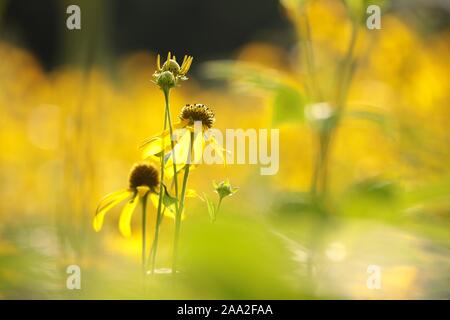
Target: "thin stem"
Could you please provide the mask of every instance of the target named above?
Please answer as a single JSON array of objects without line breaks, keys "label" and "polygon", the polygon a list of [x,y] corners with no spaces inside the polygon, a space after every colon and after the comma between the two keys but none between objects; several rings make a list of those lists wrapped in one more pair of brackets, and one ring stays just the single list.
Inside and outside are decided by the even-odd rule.
[{"label": "thin stem", "polygon": [[321,182],[322,193],[326,195],[328,184],[328,161],[329,163],[331,145],[334,134],[339,124],[346,105],[348,94],[354,73],[356,64],[354,54],[358,33],[358,26],[357,22],[353,22],[351,36],[345,57],[342,64],[342,69],[340,73],[342,78],[337,87],[337,92],[335,121],[332,127],[324,133],[322,144],[322,157]]},{"label": "thin stem", "polygon": [[358,33],[358,27],[357,22],[353,22],[350,41],[347,50],[346,54],[340,68],[338,68],[338,75],[342,76],[337,86],[336,99],[337,110],[340,116],[344,108],[353,74],[355,69],[354,66],[354,59],[353,55],[355,50]]},{"label": "thin stem", "polygon": [[323,135],[322,140],[322,157],[321,162],[322,160],[321,179],[320,183],[321,185],[321,190],[322,194],[326,194],[327,192],[328,178],[328,162],[330,151],[330,144],[333,136],[331,132],[327,132]]},{"label": "thin stem", "polygon": [[318,182],[320,174],[320,170],[322,161],[322,137],[323,136],[319,135],[313,137],[317,139],[317,143],[316,158],[315,165],[313,171],[312,181],[311,182],[310,192],[314,197],[317,193],[318,187]]},{"label": "thin stem", "polygon": [[310,94],[314,100],[323,100],[321,90],[318,84],[315,64],[314,53],[312,46],[312,42],[311,29],[308,16],[306,12],[306,8],[303,6],[301,13],[301,22],[303,22],[300,28],[300,35],[302,39],[301,43],[306,64],[309,83],[308,85]]},{"label": "thin stem", "polygon": [[[151,273],[153,274],[155,270],[157,249],[158,245],[159,233],[160,225],[162,217],[162,202],[164,195],[164,174],[165,174],[164,170],[165,146],[163,146],[161,153],[160,168],[160,176],[159,195],[157,211],[156,217],[154,238],[151,249],[150,253],[151,269]],[[168,96],[169,94],[164,91],[164,94],[166,98],[166,106],[164,114],[164,132],[167,128],[168,120],[168,110],[167,106],[168,102]],[[164,143],[164,140],[162,140],[161,144],[165,144]]]},{"label": "thin stem", "polygon": [[[160,208],[162,206],[159,202],[158,204],[158,210],[156,218],[155,228],[155,232],[151,253],[151,270],[152,274],[154,273],[156,264],[156,256],[158,244],[160,226],[162,215]],[[162,197],[160,194],[160,199],[162,199]],[[160,202],[161,200],[158,201]]]},{"label": "thin stem", "polygon": [[219,212],[220,208],[223,198],[221,197],[219,197],[219,199],[216,209],[215,215],[215,219],[217,219],[217,215]]},{"label": "thin stem", "polygon": [[[311,29],[307,12],[306,11],[306,6],[301,7],[301,23],[300,30],[301,44],[306,66],[307,78],[307,85],[309,93],[313,101],[322,101],[323,99],[322,93],[318,83],[314,55],[314,51],[312,47],[312,42]],[[314,197],[317,194],[319,186],[318,185],[320,177],[320,172],[322,165],[322,138],[320,134],[318,138],[318,148],[316,152],[316,160],[314,161],[315,165],[311,181],[310,192]]]},{"label": "thin stem", "polygon": [[148,197],[147,193],[142,199],[142,270],[144,277],[146,274],[146,262],[147,242],[147,234],[146,230],[147,222],[147,215],[146,211],[147,205],[147,195]]},{"label": "thin stem", "polygon": [[193,145],[194,134],[195,133],[191,132],[190,137],[190,146],[186,164],[184,170],[184,174],[181,192],[181,199],[179,209],[176,214],[175,229],[174,241],[172,273],[176,274],[178,254],[179,239],[181,226],[181,217],[184,207],[185,197],[190,170],[190,165],[192,149]]},{"label": "thin stem", "polygon": [[[173,162],[173,166],[174,174],[173,179],[175,191],[175,196],[178,200],[178,183],[176,165],[176,161],[174,147],[175,147],[173,139],[173,127],[171,117],[170,106],[169,97],[170,93],[169,89],[164,91],[165,101],[165,105],[167,117],[169,128],[170,137]],[[176,213],[178,210],[178,202],[176,202],[175,205]]]},{"label": "thin stem", "polygon": [[338,125],[346,104],[347,97],[355,67],[354,57],[353,57],[357,39],[358,31],[357,23],[353,23],[351,36],[345,57],[337,73],[341,78],[336,88],[336,108],[335,121],[331,128],[319,134],[319,144],[311,186],[311,193],[314,197],[319,194],[323,195],[327,192],[328,176],[328,166],[331,144],[333,135]]}]

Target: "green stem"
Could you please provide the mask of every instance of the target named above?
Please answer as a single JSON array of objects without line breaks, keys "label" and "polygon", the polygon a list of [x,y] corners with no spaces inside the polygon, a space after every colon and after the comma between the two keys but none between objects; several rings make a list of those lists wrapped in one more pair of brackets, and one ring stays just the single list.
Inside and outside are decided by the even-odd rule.
[{"label": "green stem", "polygon": [[182,186],[181,193],[181,200],[179,208],[176,215],[174,242],[173,257],[172,274],[176,274],[178,254],[179,239],[181,226],[181,218],[184,207],[185,201],[185,197],[190,170],[190,165],[192,149],[193,145],[194,134],[195,133],[191,132],[190,139],[190,146],[188,155],[187,159],[188,161],[185,166]]},{"label": "green stem", "polygon": [[[169,96],[170,91],[166,90],[165,92],[164,90],[165,101],[166,111],[169,128],[170,137],[173,162],[173,166],[174,174],[173,179],[175,191],[175,196],[178,200],[178,183],[176,167],[176,163],[175,152],[174,150],[175,144],[172,138],[173,136],[173,127],[171,117],[170,107]],[[175,203],[176,213],[178,210],[178,202]]]},{"label": "green stem", "polygon": [[335,131],[339,124],[346,102],[352,78],[354,73],[355,65],[353,56],[358,33],[358,28],[356,23],[353,23],[351,37],[344,60],[338,70],[337,76],[342,77],[336,88],[336,108],[335,121],[332,127],[328,129],[324,132],[320,132],[319,137],[319,145],[317,153],[317,162],[316,160],[311,186],[311,193],[313,196],[326,194],[328,182],[328,164],[332,138]]},{"label": "green stem", "polygon": [[[321,212],[323,209],[323,201],[327,195],[328,173],[328,162],[329,162],[332,139],[337,128],[340,123],[340,119],[344,110],[350,86],[355,69],[354,51],[358,33],[358,26],[356,22],[353,22],[350,41],[342,64],[338,66],[336,79],[340,79],[336,87],[336,96],[335,100],[336,110],[335,118],[331,127],[319,132],[318,137],[317,159],[315,162],[315,166],[311,186],[311,194],[314,202],[321,204]],[[315,260],[315,256],[319,247],[320,237],[319,235],[322,234],[322,224],[320,224],[314,232],[314,237],[311,241],[310,250],[310,254],[307,262],[308,274],[312,276]]]},{"label": "green stem", "polygon": [[314,136],[314,138],[317,138],[317,142],[316,145],[318,146],[316,152],[316,158],[314,162],[314,166],[312,179],[311,183],[310,192],[312,196],[316,196],[318,188],[318,182],[320,175],[320,171],[322,160],[322,137],[319,133],[318,137]]},{"label": "green stem", "polygon": [[342,76],[337,86],[336,99],[337,113],[338,111],[338,118],[342,112],[344,108],[352,78],[354,73],[354,58],[353,56],[356,44],[358,33],[358,26],[357,22],[353,22],[350,41],[347,50],[346,54],[340,68],[338,68],[338,76]]},{"label": "green stem", "polygon": [[314,54],[313,50],[312,45],[311,29],[308,16],[306,12],[306,8],[301,8],[302,11],[301,16],[301,22],[303,22],[300,30],[301,34],[300,35],[302,39],[301,41],[301,45],[305,59],[307,71],[307,78],[308,82],[307,87],[309,88],[309,92],[312,98],[317,101],[322,101],[323,99],[320,87],[319,88],[317,77],[315,63]]},{"label": "green stem", "polygon": [[142,270],[144,277],[146,274],[146,262],[147,242],[147,233],[146,229],[147,223],[147,215],[146,211],[147,205],[147,195],[148,197],[147,193],[142,199]]},{"label": "green stem", "polygon": [[323,137],[322,146],[322,168],[321,172],[322,174],[320,183],[321,185],[321,190],[322,194],[326,195],[327,194],[328,184],[328,166],[330,151],[330,146],[333,135],[331,131],[330,132],[326,132]]},{"label": "green stem", "polygon": [[350,87],[354,73],[356,64],[354,54],[358,33],[358,25],[355,21],[352,26],[352,31],[350,40],[346,54],[342,65],[342,69],[340,73],[342,77],[341,81],[339,82],[336,103],[336,112],[335,116],[336,118],[332,127],[324,133],[322,144],[322,158],[321,181],[322,194],[326,195],[328,187],[328,161],[329,163],[331,145],[333,138],[335,132],[340,123],[340,120],[344,111]]},{"label": "green stem", "polygon": [[[164,169],[165,147],[164,145],[161,152],[160,161],[160,176],[159,195],[155,226],[155,231],[154,238],[151,249],[150,253],[151,269],[151,273],[154,274],[156,263],[156,257],[159,237],[159,233],[160,225],[162,217],[162,202],[164,195],[164,173],[165,175]],[[167,128],[169,114],[168,111],[168,99],[169,95],[168,90],[165,90],[164,93],[165,98],[166,106],[164,114],[164,132]],[[165,142],[162,140],[162,144]]]},{"label": "green stem", "polygon": [[220,208],[223,198],[221,197],[219,197],[219,199],[216,209],[215,215],[215,219],[217,219],[217,216],[219,212]]}]

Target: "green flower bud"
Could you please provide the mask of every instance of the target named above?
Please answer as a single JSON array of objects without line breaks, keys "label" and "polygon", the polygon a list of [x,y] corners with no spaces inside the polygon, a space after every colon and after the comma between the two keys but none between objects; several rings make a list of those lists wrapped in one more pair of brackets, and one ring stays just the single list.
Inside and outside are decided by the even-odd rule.
[{"label": "green flower bud", "polygon": [[168,71],[166,71],[159,73],[156,77],[156,83],[161,89],[166,90],[164,89],[169,89],[175,86],[176,84],[176,80],[172,72]]},{"label": "green flower bud", "polygon": [[236,187],[231,186],[230,182],[227,180],[225,181],[223,181],[218,184],[215,182],[213,182],[213,185],[216,192],[219,196],[220,200],[221,200],[226,197],[232,195],[238,191],[238,188]]},{"label": "green flower bud", "polygon": [[175,76],[179,75],[181,69],[178,63],[173,59],[169,59],[164,63],[162,67],[162,71],[169,71]]},{"label": "green flower bud", "polygon": [[186,75],[190,67],[193,60],[192,56],[185,56],[181,65],[177,62],[176,57],[171,55],[170,51],[167,56],[167,59],[161,67],[160,55],[157,56],[157,68],[153,76],[154,81],[162,90],[166,91],[176,86],[180,81],[184,81],[188,79]]}]

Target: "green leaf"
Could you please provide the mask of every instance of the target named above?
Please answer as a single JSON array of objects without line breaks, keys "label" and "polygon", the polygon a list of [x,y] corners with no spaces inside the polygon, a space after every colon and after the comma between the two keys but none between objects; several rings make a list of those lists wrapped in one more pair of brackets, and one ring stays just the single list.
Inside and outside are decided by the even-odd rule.
[{"label": "green leaf", "polygon": [[291,87],[283,86],[278,89],[275,95],[273,103],[273,109],[272,118],[273,124],[278,124],[288,122],[299,122],[304,120],[304,109],[306,104],[306,100],[304,96],[297,90]]},{"label": "green leaf", "polygon": [[164,206],[165,206],[171,210],[173,210],[169,208],[176,203],[178,202],[177,198],[173,197],[168,193],[167,188],[164,184],[164,193],[163,202]]},{"label": "green leaf", "polygon": [[302,93],[290,83],[289,76],[282,73],[274,69],[267,68],[256,64],[242,62],[224,61],[206,63],[203,70],[205,75],[210,78],[230,80],[233,84],[237,84],[242,88],[247,88],[255,90],[263,90],[274,94],[273,103],[273,116],[272,120],[274,124],[278,124],[286,122],[296,122],[303,121],[304,117],[304,109],[306,100]]},{"label": "green leaf", "polygon": [[281,76],[279,72],[273,69],[271,69],[255,64],[242,62],[228,61],[216,61],[204,64],[203,71],[204,76],[213,79],[229,80],[258,89],[271,90],[278,88],[280,84],[280,80]]},{"label": "green leaf", "polygon": [[344,116],[352,118],[364,120],[372,122],[380,127],[384,133],[390,136],[394,134],[394,130],[392,122],[387,115],[380,112],[367,110],[354,110],[350,111],[344,112]]},{"label": "green leaf", "polygon": [[286,9],[291,10],[297,10],[306,4],[308,0],[280,0],[281,3]]},{"label": "green leaf", "polygon": [[377,177],[373,177],[354,183],[344,192],[340,195],[338,207],[341,214],[346,217],[376,219],[384,221],[397,222],[401,219],[401,211],[402,207],[401,200],[402,189],[393,181],[387,180]]},{"label": "green leaf", "polygon": [[206,194],[203,194],[204,199],[207,205],[208,213],[210,217],[211,222],[214,222],[216,219],[216,213],[214,203],[210,200]]},{"label": "green leaf", "polygon": [[352,19],[354,19],[359,22],[365,24],[365,23],[367,16],[366,9],[367,11],[368,6],[373,5],[377,5],[383,10],[387,5],[388,4],[388,0],[343,0],[344,3],[347,7],[350,15]]}]

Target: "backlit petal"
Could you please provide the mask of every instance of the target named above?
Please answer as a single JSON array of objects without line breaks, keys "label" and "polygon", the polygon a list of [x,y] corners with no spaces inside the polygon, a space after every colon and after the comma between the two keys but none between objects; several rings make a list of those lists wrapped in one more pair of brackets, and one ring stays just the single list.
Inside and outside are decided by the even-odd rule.
[{"label": "backlit petal", "polygon": [[145,159],[149,157],[159,153],[164,149],[171,146],[171,139],[170,135],[169,130],[167,130],[158,135],[144,140],[140,147],[142,151],[142,158]]},{"label": "backlit petal", "polygon": [[101,200],[97,208],[95,216],[93,222],[93,227],[96,232],[100,231],[102,227],[105,215],[108,211],[119,203],[124,200],[132,194],[132,192],[128,190],[122,190],[107,195]]},{"label": "backlit petal", "polygon": [[119,229],[122,235],[126,237],[130,237],[131,235],[131,219],[134,211],[139,201],[140,197],[136,194],[135,196],[126,203],[121,213],[119,221]]},{"label": "backlit petal", "polygon": [[226,157],[223,155],[230,152],[229,151],[220,146],[214,136],[210,136],[208,139],[208,141],[211,145],[212,146],[214,151],[221,159],[223,164],[225,165],[226,163]]},{"label": "backlit petal", "polygon": [[186,164],[188,159],[190,146],[190,131],[185,129],[183,134],[174,148],[174,150],[167,155],[167,159],[165,165],[166,175],[169,179],[173,177],[174,173],[173,166],[173,154],[175,154],[175,158],[176,168],[177,172],[181,170]]},{"label": "backlit petal", "polygon": [[[161,209],[165,217],[168,217],[174,219],[176,214],[175,205],[170,206],[170,208],[167,207],[162,204],[162,208]],[[159,202],[159,195],[155,194],[156,193],[151,193],[150,195],[150,199],[155,207],[156,208],[158,208]]]},{"label": "backlit petal", "polygon": [[201,132],[197,132],[195,138],[194,137],[193,148],[193,162],[194,164],[198,164],[202,161],[204,146],[204,140],[203,133]]}]

